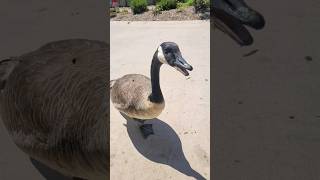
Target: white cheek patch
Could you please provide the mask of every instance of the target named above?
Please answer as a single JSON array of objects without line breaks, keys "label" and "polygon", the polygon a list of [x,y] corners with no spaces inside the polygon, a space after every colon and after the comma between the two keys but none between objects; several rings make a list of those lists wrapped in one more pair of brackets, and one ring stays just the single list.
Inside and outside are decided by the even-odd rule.
[{"label": "white cheek patch", "polygon": [[159,46],[157,56],[160,62],[162,62],[164,64],[168,64],[167,60],[166,60],[164,55],[163,52],[162,48],[163,47]]}]

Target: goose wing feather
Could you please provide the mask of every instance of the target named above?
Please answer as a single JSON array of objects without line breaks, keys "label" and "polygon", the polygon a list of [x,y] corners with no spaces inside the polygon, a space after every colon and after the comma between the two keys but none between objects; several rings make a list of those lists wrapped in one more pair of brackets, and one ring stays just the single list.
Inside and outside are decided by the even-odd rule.
[{"label": "goose wing feather", "polygon": [[109,143],[107,139],[108,130],[107,126],[109,117],[109,110],[108,95],[109,89],[107,85],[109,74],[108,68],[109,46],[105,42],[77,39],[73,40],[66,40],[50,43],[33,52],[18,57],[19,63],[13,70],[8,78],[5,86],[0,95],[0,109],[1,117],[10,134],[17,145],[28,154],[34,158],[43,162],[49,166],[72,176],[85,177],[99,179],[98,177],[105,177],[107,173],[107,154],[109,154]]},{"label": "goose wing feather", "polygon": [[111,99],[116,108],[121,111],[125,113],[125,112],[130,110],[131,109],[139,110],[143,110],[148,102],[149,98],[150,95],[152,91],[150,78],[147,77],[143,75],[137,74],[128,74],[116,80],[113,84],[111,91]]}]

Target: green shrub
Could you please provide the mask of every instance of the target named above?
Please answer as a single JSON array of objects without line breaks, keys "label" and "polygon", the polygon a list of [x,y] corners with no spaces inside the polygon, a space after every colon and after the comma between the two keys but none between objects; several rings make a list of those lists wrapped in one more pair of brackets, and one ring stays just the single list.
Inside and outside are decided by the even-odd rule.
[{"label": "green shrub", "polygon": [[203,11],[209,8],[210,8],[210,1],[208,0],[194,0],[194,4],[193,2],[196,12]]},{"label": "green shrub", "polygon": [[187,0],[183,3],[179,2],[177,4],[177,8],[180,10],[182,10],[193,5],[194,4],[194,0]]},{"label": "green shrub", "polygon": [[145,12],[147,9],[147,0],[131,0],[130,2],[130,6],[132,10],[133,14],[139,14]]},{"label": "green shrub", "polygon": [[187,6],[192,6],[194,4],[194,0],[186,0],[185,4],[189,5]]},{"label": "green shrub", "polygon": [[153,15],[156,16],[162,13],[161,12],[161,11],[157,5],[152,11]]},{"label": "green shrub", "polygon": [[161,11],[163,11],[167,10],[174,9],[177,7],[177,1],[175,0],[160,0],[156,5],[156,9],[157,9]]},{"label": "green shrub", "polygon": [[177,3],[177,9],[180,11],[186,8],[187,7],[189,7],[184,3]]}]

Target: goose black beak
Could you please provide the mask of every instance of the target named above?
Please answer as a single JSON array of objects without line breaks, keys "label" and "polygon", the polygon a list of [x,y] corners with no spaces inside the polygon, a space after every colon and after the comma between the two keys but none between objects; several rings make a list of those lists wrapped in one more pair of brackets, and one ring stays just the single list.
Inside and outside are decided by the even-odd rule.
[{"label": "goose black beak", "polygon": [[175,62],[174,63],[174,68],[176,69],[184,75],[187,76],[189,75],[189,72],[187,71],[192,71],[193,69],[193,67],[189,64],[186,62],[186,60],[180,55],[179,54],[176,58]]},{"label": "goose black beak", "polygon": [[244,0],[215,0],[213,6],[213,21],[215,26],[219,29],[227,34],[234,40],[239,44],[243,46],[251,45],[253,43],[253,39],[250,33],[244,26],[245,25],[253,28],[258,30],[263,28],[265,25],[265,21],[262,15],[245,4]]}]

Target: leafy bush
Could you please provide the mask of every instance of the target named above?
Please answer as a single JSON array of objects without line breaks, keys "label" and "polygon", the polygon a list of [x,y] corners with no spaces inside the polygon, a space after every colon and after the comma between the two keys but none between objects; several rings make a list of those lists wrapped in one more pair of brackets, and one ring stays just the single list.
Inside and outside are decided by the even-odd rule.
[{"label": "leafy bush", "polygon": [[177,1],[175,0],[160,0],[156,5],[156,9],[157,9],[161,11],[163,11],[167,10],[174,9],[177,7]]},{"label": "leafy bush", "polygon": [[209,8],[210,8],[210,1],[208,0],[194,0],[194,5],[196,12],[203,11]]},{"label": "leafy bush", "polygon": [[130,6],[132,10],[133,14],[139,14],[145,12],[147,9],[147,0],[131,0],[130,2]]},{"label": "leafy bush", "polygon": [[161,11],[157,5],[152,11],[153,15],[156,16],[162,13],[161,12]]},{"label": "leafy bush", "polygon": [[178,2],[177,4],[177,8],[180,10],[182,10],[188,7],[193,5],[194,4],[194,0],[186,0],[186,1],[182,3],[183,2]]},{"label": "leafy bush", "polygon": [[185,4],[189,5],[187,6],[192,6],[194,4],[194,0],[186,0]]}]

